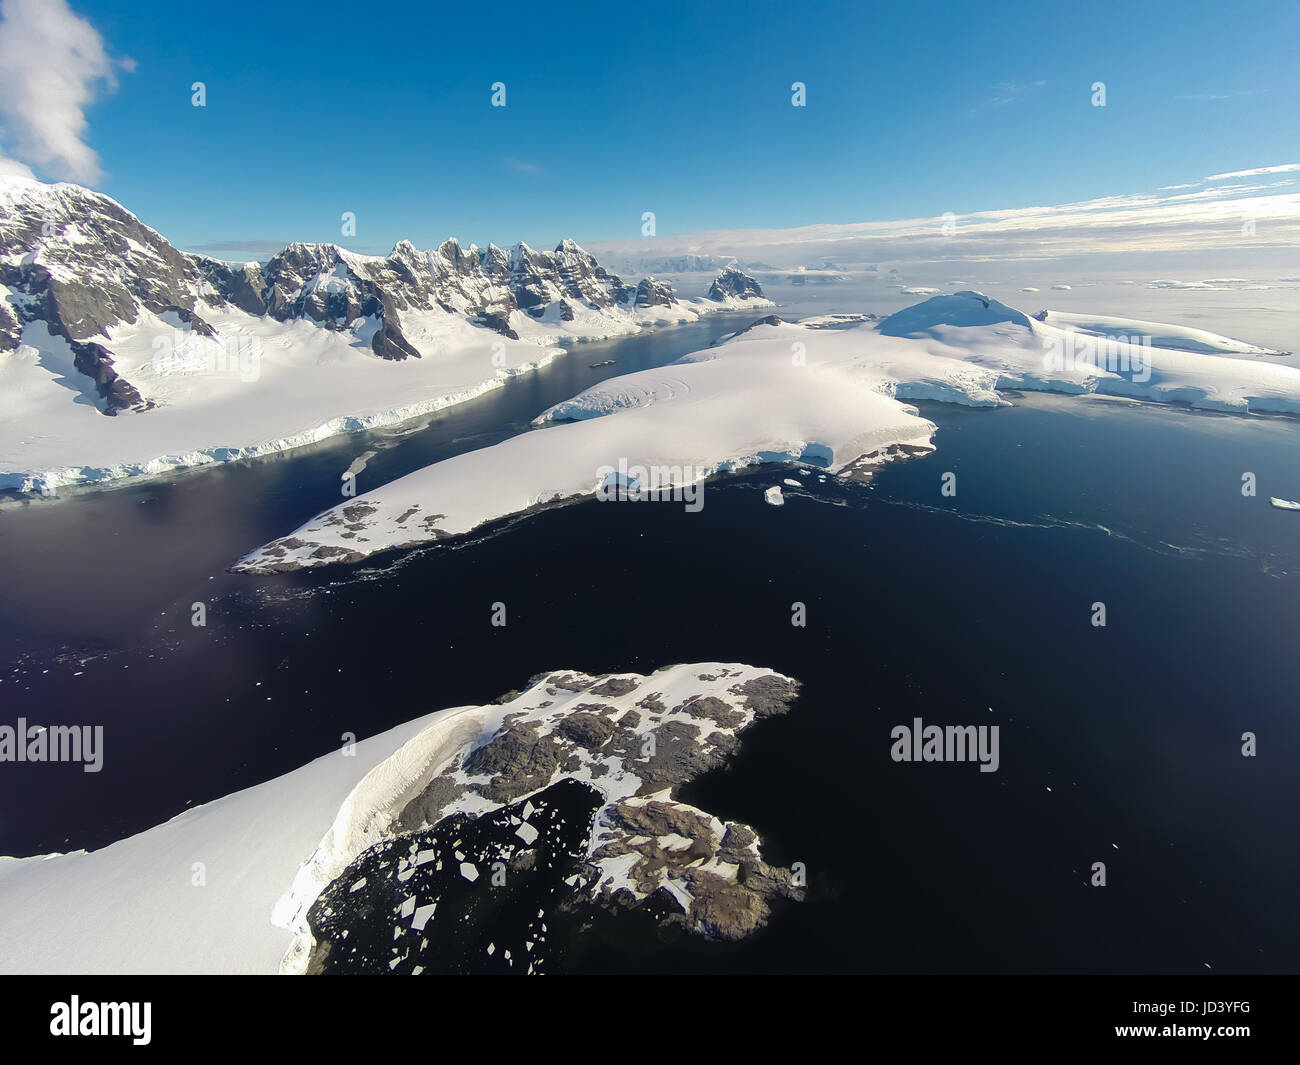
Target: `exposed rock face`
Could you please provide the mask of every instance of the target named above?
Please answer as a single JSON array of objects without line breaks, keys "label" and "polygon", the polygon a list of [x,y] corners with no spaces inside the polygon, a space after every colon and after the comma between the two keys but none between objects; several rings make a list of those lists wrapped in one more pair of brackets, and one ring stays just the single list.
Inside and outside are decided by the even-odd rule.
[{"label": "exposed rock face", "polygon": [[755,321],[733,333],[719,339],[719,341],[715,341],[715,345],[746,333],[756,328],[763,326],[776,326],[784,324],[785,320],[781,318],[777,315],[773,314],[764,317]]},{"label": "exposed rock face", "polygon": [[203,279],[194,262],[108,197],[68,184],[50,185],[11,179],[0,193],[0,281],[23,298],[14,300],[25,322],[39,317],[49,324],[52,332],[75,341],[103,335],[115,324],[134,321],[141,307],[160,315],[171,306],[193,310]]},{"label": "exposed rock face", "polygon": [[645,277],[638,284],[635,296],[635,308],[642,309],[663,306],[671,306],[677,302],[676,298],[670,285],[665,282],[661,282],[652,277]]},{"label": "exposed rock face", "polygon": [[707,298],[720,302],[729,299],[739,299],[764,298],[758,281],[735,266],[730,266],[719,272],[708,291]]},{"label": "exposed rock face", "polygon": [[[403,800],[383,838],[352,861],[321,893],[309,914],[316,941],[307,971],[420,971],[428,967],[466,971],[515,967],[538,971],[550,956],[544,945],[551,904],[567,912],[594,904],[613,911],[634,909],[707,938],[736,941],[764,926],[778,900],[803,898],[789,871],[764,862],[757,834],[748,825],[724,821],[676,798],[677,787],[726,762],[739,745],[739,734],[757,720],[788,711],[799,687],[788,677],[745,666],[718,666],[696,677],[677,674],[661,686],[662,674],[597,677],[573,673],[544,674],[494,704],[497,724],[440,761]],[[494,942],[484,940],[478,927],[490,917]]]},{"label": "exposed rock face", "polygon": [[[601,313],[630,306],[632,291],[575,243],[565,240],[551,252],[536,251],[521,243],[510,249],[462,247],[453,238],[427,252],[401,240],[387,257],[358,255],[332,244],[292,243],[265,263],[236,264],[181,252],[110,198],[71,184],[48,185],[23,179],[0,179],[0,352],[17,349],[25,325],[39,321],[72,345],[78,369],[92,378],[108,412],[149,409],[136,388],[112,371],[111,331],[149,312],[207,337],[214,333],[202,315],[203,307],[230,308],[279,321],[306,319],[328,329],[345,330],[368,318],[381,323],[370,342],[375,355],[392,361],[420,356],[404,328],[404,319],[417,313],[461,316],[511,339],[519,339],[509,320],[517,310],[539,319],[551,312],[560,321],[574,321],[580,307]],[[79,349],[74,345],[94,341],[99,349]]]},{"label": "exposed rock face", "polygon": [[16,350],[20,342],[21,334],[21,328],[16,315],[12,311],[7,303],[0,301],[0,353]]},{"label": "exposed rock face", "polygon": [[97,392],[106,402],[105,413],[111,416],[123,410],[144,410],[153,405],[144,401],[137,390],[124,379],[120,377],[112,366],[113,360],[109,352],[100,344],[91,342],[70,341],[70,346],[74,354],[76,368],[95,382]]},{"label": "exposed rock face", "polygon": [[195,263],[109,198],[71,184],[47,185],[20,179],[7,179],[0,187],[0,285],[6,291],[0,291],[0,348],[15,349],[24,324],[43,320],[51,334],[68,340],[78,369],[93,379],[110,415],[127,408],[144,408],[137,390],[113,371],[111,353],[101,344],[86,345],[93,337],[107,341],[110,328],[136,319],[143,308],[158,315],[179,308],[192,313],[204,281]]},{"label": "exposed rock face", "polygon": [[436,828],[386,840],[365,852],[347,871],[324,889],[307,914],[315,942],[305,970],[308,974],[539,973],[548,971],[553,956],[550,941],[571,921],[563,902],[573,896],[565,881],[581,869],[594,813],[603,805],[599,791],[566,778],[522,800],[474,818],[458,815],[442,821]]}]

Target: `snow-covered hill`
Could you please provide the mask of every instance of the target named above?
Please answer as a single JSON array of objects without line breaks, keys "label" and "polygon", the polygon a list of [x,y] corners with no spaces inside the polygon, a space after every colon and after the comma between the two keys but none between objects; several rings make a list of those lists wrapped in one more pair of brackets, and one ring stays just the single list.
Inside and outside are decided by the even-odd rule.
[{"label": "snow-covered hill", "polygon": [[[271,572],[361,559],[377,552],[461,534],[503,516],[594,494],[607,496],[620,485],[658,491],[693,506],[700,483],[713,474],[767,462],[800,460],[835,474],[931,447],[935,426],[904,401],[923,399],[991,408],[1005,402],[998,390],[1016,389],[1129,396],[1230,412],[1266,411],[1300,414],[1300,369],[1270,361],[1226,357],[1157,346],[1151,334],[1085,333],[1071,321],[1059,328],[973,291],[928,299],[879,321],[838,315],[787,323],[772,315],[711,348],[660,367],[608,380],[545,412],[537,421],[546,428],[429,466],[319,515],[291,534],[248,555],[235,567],[249,572]],[[1162,342],[1185,341],[1177,327],[1157,326]]]},{"label": "snow-covered hill", "polygon": [[[539,674],[523,692],[510,692],[494,703],[442,709],[322,757],[290,773],[182,813],[163,824],[98,850],[0,861],[0,973],[300,973],[314,944],[308,916],[319,895],[367,850],[391,839],[426,847],[424,831],[461,812],[478,817],[527,800],[562,779],[581,781],[598,793],[600,809],[583,852],[584,871],[569,887],[598,906],[617,893],[637,904],[656,893],[670,892],[692,932],[716,938],[739,938],[764,924],[774,897],[795,897],[788,872],[765,865],[756,832],[676,799],[679,785],[728,761],[755,720],[787,712],[796,700],[798,682],[769,670],[736,663],[701,662],[666,667],[647,676],[631,673],[597,677],[570,671]],[[444,918],[423,907],[397,920],[405,932]],[[537,841],[524,808],[514,846],[524,852]],[[405,862],[394,878],[403,883],[412,875]]]},{"label": "snow-covered hill", "polygon": [[717,299],[680,300],[665,285],[640,296],[570,240],[547,252],[518,244],[509,249],[462,247],[452,239],[427,252],[400,241],[388,256],[359,255],[332,244],[291,244],[264,263],[233,264],[181,252],[116,202],[80,186],[0,178],[0,487],[34,490],[79,481],[94,481],[281,450],[337,433],[398,421],[469,398],[557,355],[557,341],[617,336],[763,300],[755,287],[741,300],[721,289]]}]

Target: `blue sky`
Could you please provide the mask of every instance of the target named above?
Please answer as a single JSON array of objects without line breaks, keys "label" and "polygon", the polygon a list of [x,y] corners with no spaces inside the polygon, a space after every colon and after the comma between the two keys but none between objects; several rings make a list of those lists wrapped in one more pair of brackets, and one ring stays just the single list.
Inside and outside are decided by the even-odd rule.
[{"label": "blue sky", "polygon": [[[655,211],[659,234],[917,217],[1079,200],[1149,190],[1219,172],[1293,161],[1300,143],[1299,8],[1294,2],[1174,3],[838,4],[762,3],[547,6],[502,4],[234,3],[72,0],[70,7],[96,27],[110,56],[135,61],[86,110],[85,142],[97,153],[101,176],[92,182],[184,248],[264,241],[335,240],[360,250],[383,251],[401,236],[427,247],[450,235],[481,244],[636,238],[644,211]],[[338,219],[345,210],[357,214],[357,237],[341,239]],[[807,84],[807,108],[790,106],[793,81]],[[507,107],[490,107],[491,84],[506,83]],[[194,81],[207,83],[207,107],[190,106]],[[1106,82],[1107,107],[1090,105],[1094,81]]]}]

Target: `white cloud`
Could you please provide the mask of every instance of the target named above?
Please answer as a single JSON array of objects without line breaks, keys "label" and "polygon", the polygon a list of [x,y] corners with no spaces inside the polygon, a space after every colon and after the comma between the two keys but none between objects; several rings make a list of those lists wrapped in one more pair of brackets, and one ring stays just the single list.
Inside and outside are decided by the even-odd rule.
[{"label": "white cloud", "polygon": [[1000,108],[1016,102],[1046,85],[1045,81],[1040,80],[1029,83],[1003,83],[995,86],[990,97],[971,109],[970,114],[978,114],[989,109]]},{"label": "white cloud", "polygon": [[36,178],[34,172],[24,164],[16,160],[0,155],[0,178],[17,176],[32,179]]},{"label": "white cloud", "polygon": [[[1079,255],[1239,249],[1243,244],[1242,224],[1247,218],[1257,224],[1249,242],[1252,249],[1300,247],[1300,193],[1288,190],[1295,182],[1285,179],[1271,184],[1226,184],[1193,191],[1114,195],[1081,202],[1023,207],[921,218],[810,225],[787,229],[754,229],[656,236],[652,255],[659,258],[683,254],[724,254],[771,263],[781,269],[830,257],[838,263],[873,263],[914,261],[1010,261],[1047,260]],[[648,256],[644,239],[637,241],[583,241],[584,248],[616,267]],[[1277,168],[1260,168],[1261,173],[1277,173]]]},{"label": "white cloud", "polygon": [[101,36],[89,22],[70,10],[65,0],[2,0],[0,28],[0,121],[5,141],[13,154],[54,177],[93,183],[100,175],[98,156],[85,142],[87,123],[84,112],[101,88],[116,89],[115,62],[107,53]]},{"label": "white cloud", "polygon": [[1272,166],[1211,175],[1204,179],[1208,181],[1216,181],[1226,179],[1255,176],[1269,174],[1300,171],[1300,164],[1291,163]]},{"label": "white cloud", "polygon": [[1179,100],[1204,101],[1218,101],[1260,94],[1263,90],[1252,89],[1230,92],[1209,92],[1182,94],[1174,97]]}]

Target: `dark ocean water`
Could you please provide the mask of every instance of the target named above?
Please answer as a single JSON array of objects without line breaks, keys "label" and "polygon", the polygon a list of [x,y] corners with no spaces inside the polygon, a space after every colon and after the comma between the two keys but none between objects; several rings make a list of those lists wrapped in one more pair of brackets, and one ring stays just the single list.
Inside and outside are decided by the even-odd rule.
[{"label": "dark ocean water", "polygon": [[[487,701],[543,670],[645,671],[680,661],[738,661],[775,668],[805,684],[794,711],[749,730],[735,763],[686,787],[683,799],[758,829],[770,863],[806,863],[809,900],[781,909],[766,932],[732,947],[661,935],[648,920],[605,918],[567,947],[558,968],[607,971],[1206,971],[1295,971],[1299,966],[1300,725],[1294,708],[1300,685],[1300,516],[1270,508],[1267,496],[1300,497],[1300,423],[1094,400],[1026,396],[997,411],[922,405],[939,427],[937,454],[888,466],[870,488],[805,477],[780,509],[765,504],[762,489],[796,473],[773,469],[708,484],[699,514],[669,503],[586,503],[537,515],[456,545],[379,559],[361,567],[258,579],[224,573],[236,556],[331,504],[341,470],[360,451],[383,446],[360,477],[361,490],[443,455],[489,443],[597,376],[586,364],[617,356],[617,374],[695,347],[732,327],[715,319],[695,335],[659,334],[651,348],[588,345],[512,393],[486,398],[500,409],[447,411],[414,436],[353,438],[278,461],[256,462],[0,511],[0,554],[5,560],[3,720],[105,724],[105,770],[89,775],[72,766],[5,766],[0,774],[0,853],[23,854],[99,845],[335,750],[344,731],[366,736],[439,707]],[[891,762],[890,728],[912,722],[1001,726],[1001,768]],[[207,628],[188,624],[193,600],[207,602]],[[1107,863],[1107,887],[1088,886],[1094,861]],[[1257,733],[1258,757],[1241,757],[1242,732]],[[489,624],[494,601],[508,604],[509,626]],[[807,628],[789,624],[794,601],[807,604]],[[1260,496],[1241,496],[1245,471],[1257,475]],[[957,474],[957,496],[940,495],[941,475]],[[1106,628],[1090,624],[1096,601],[1107,604]]]}]

